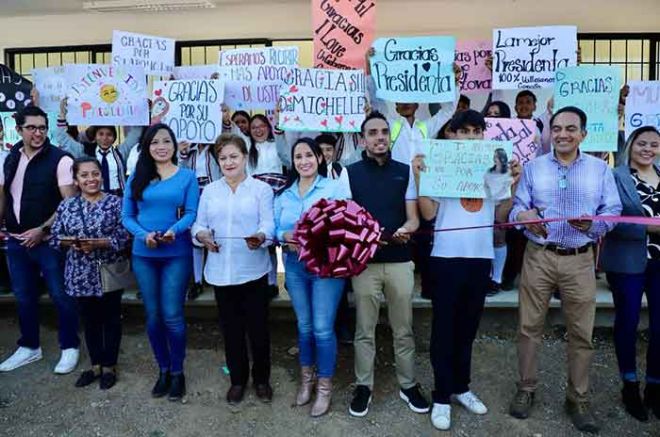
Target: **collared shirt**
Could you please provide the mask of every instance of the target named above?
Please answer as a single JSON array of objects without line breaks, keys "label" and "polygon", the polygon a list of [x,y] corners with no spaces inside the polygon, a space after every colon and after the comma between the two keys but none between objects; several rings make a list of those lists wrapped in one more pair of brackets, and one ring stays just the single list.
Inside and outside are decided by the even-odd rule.
[{"label": "collared shirt", "polygon": [[[111,191],[122,189],[122,187],[119,182],[119,166],[115,158],[112,153],[112,150],[108,149],[104,154],[103,150],[99,147],[97,147],[95,152],[96,158],[101,164],[105,153],[108,164],[109,174],[109,185]],[[121,177],[124,178],[123,174]]]},{"label": "collared shirt", "polygon": [[[561,164],[552,152],[532,160],[525,165],[516,193],[514,204],[509,217],[511,221],[515,221],[519,213],[534,208],[541,210],[544,218],[562,218],[588,216],[619,216],[622,208],[612,172],[605,162],[584,153],[579,153],[577,159],[567,166]],[[546,239],[536,236],[525,230],[526,237],[539,244],[553,243],[565,248],[577,248],[595,241],[613,228],[615,224],[598,221],[594,221],[589,231],[585,233],[574,228],[566,221],[546,223],[548,235]]]},{"label": "collared shirt", "polygon": [[[397,121],[402,122],[402,128],[395,142],[392,143],[392,159],[405,164],[410,165],[412,160],[416,154],[422,153],[422,141],[426,139],[434,139],[444,124],[451,119],[456,110],[459,92],[458,88],[453,102],[442,103],[440,110],[431,117],[425,120],[418,120],[417,118],[411,126],[407,119],[395,112],[392,114],[386,102],[381,99],[376,97],[376,89],[374,79],[370,77],[367,81],[367,92],[373,109],[379,111],[386,116],[391,129],[393,124]],[[424,136],[420,127],[421,122],[426,124],[427,136]]]},{"label": "collared shirt", "polygon": [[317,177],[304,196],[300,197],[298,181],[288,188],[275,198],[274,206],[275,218],[276,236],[278,240],[283,241],[285,232],[292,232],[297,222],[300,218],[314,203],[323,198],[329,200],[338,200],[350,198],[346,185],[340,183],[339,180],[334,180],[320,176]]},{"label": "collared shirt", "polygon": [[[209,252],[205,266],[204,275],[207,282],[216,286],[238,285],[258,279],[268,273],[272,268],[267,248],[269,240],[256,250],[249,249],[243,237],[262,232],[268,240],[273,238],[275,229],[273,214],[273,193],[271,187],[265,183],[248,176],[244,181],[239,184],[234,192],[223,178],[206,186],[201,196],[196,221],[192,228],[192,235],[207,230],[211,231],[220,249],[217,253]],[[194,239],[195,244],[200,244]]]},{"label": "collared shirt", "polygon": [[[20,156],[19,162],[10,188],[10,192],[13,200],[13,208],[16,219],[20,222],[20,214],[21,202],[23,190],[25,174],[29,162],[43,150],[43,148],[38,149],[34,155],[30,158],[25,154],[24,147],[19,150]],[[58,187],[73,185],[73,175],[72,171],[73,161],[69,156],[64,156],[59,162],[57,168],[57,181]],[[5,176],[3,171],[0,175],[0,185],[5,185]]]}]

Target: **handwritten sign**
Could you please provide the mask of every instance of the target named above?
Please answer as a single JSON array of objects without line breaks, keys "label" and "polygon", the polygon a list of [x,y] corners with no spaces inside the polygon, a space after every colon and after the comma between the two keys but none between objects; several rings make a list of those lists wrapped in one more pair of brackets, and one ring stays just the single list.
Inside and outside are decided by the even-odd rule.
[{"label": "handwritten sign", "polygon": [[508,141],[512,143],[512,156],[522,165],[535,158],[538,150],[541,146],[535,142],[536,124],[533,120],[521,119],[495,118],[486,118],[486,130],[484,134],[485,139],[497,141]]},{"label": "handwritten sign", "polygon": [[29,105],[31,101],[30,94],[32,83],[17,73],[0,63],[0,111],[17,111]]},{"label": "handwritten sign", "polygon": [[225,104],[234,110],[269,109],[274,109],[277,103],[280,87],[292,73],[292,69],[298,67],[299,57],[299,47],[266,47],[264,48],[237,49],[220,51],[219,63],[220,77],[226,82],[225,97]]},{"label": "handwritten sign", "polygon": [[141,66],[147,74],[159,76],[169,76],[172,72],[174,66],[175,56],[175,39],[152,36],[114,30],[113,32],[112,53],[112,63],[116,65],[137,66]]},{"label": "handwritten sign", "polygon": [[[7,150],[11,149],[15,144],[22,140],[22,138],[16,130],[15,112],[0,112],[0,120],[4,130],[4,148]],[[48,135],[52,143],[54,143],[54,138],[57,127],[57,120],[58,112],[47,112],[48,122]]]},{"label": "handwritten sign", "polygon": [[494,166],[495,152],[500,148],[510,158],[512,151],[512,143],[507,141],[474,141],[442,140],[425,140],[423,146],[427,170],[420,175],[420,195],[431,197],[460,198],[487,198],[485,179],[488,173]]},{"label": "handwritten sign", "polygon": [[314,34],[314,64],[315,68],[340,69],[364,69],[365,65],[364,55],[373,42],[375,31],[375,20],[376,0],[312,0],[312,14]]},{"label": "handwritten sign", "polygon": [[298,69],[294,69],[292,75],[281,88],[279,102],[281,110],[279,121],[279,127],[284,130],[305,131],[340,132],[359,132],[364,117],[366,102],[364,73],[360,70]]},{"label": "handwritten sign", "polygon": [[125,66],[98,64],[70,64],[65,66],[65,75],[67,84],[68,110],[67,120],[70,124],[79,125],[110,125],[141,126],[149,124],[149,109],[148,105],[146,76],[142,67],[129,65]]},{"label": "handwritten sign", "polygon": [[566,68],[558,71],[556,77],[554,95],[554,105],[557,109],[567,106],[574,106],[583,110],[587,116],[587,130],[588,134],[580,146],[580,151],[595,151],[600,152],[617,150],[618,132],[618,112],[619,92],[622,85],[622,71],[620,67],[606,66],[582,65],[582,66]]},{"label": "handwritten sign", "polygon": [[220,80],[195,79],[191,80],[159,81],[154,84],[151,124],[164,123],[172,128],[178,141],[186,141],[205,144],[214,143],[216,139],[222,132],[222,122],[221,105],[223,101],[224,89],[224,83]]},{"label": "handwritten sign", "polygon": [[52,67],[32,69],[32,77],[36,88],[39,94],[39,106],[45,111],[59,112],[60,101],[66,96],[66,82],[64,66],[54,66]]},{"label": "handwritten sign", "polygon": [[196,79],[211,79],[214,74],[218,73],[218,65],[193,65],[191,66],[184,66],[174,67],[172,73],[175,80]]},{"label": "handwritten sign", "polygon": [[374,43],[375,54],[371,59],[371,74],[375,83],[377,97],[389,101],[415,103],[449,102],[455,100],[455,81],[453,71],[453,64],[455,56],[455,39],[451,37],[412,37],[408,38],[379,38]]},{"label": "handwritten sign", "polygon": [[626,99],[625,112],[625,128],[626,138],[637,128],[645,126],[654,126],[660,130],[660,81],[628,81],[629,93]]},{"label": "handwritten sign", "polygon": [[544,27],[528,27],[501,29],[493,29],[493,89],[536,89],[548,87],[552,87],[555,79],[555,72],[562,68],[577,65],[577,28],[573,26],[548,26]]},{"label": "handwritten sign", "polygon": [[486,61],[492,54],[492,42],[489,40],[481,40],[477,41],[458,41],[456,47],[455,61],[461,69],[461,75],[459,80],[461,93],[468,94],[486,91],[490,91],[492,86],[492,72],[486,65]]}]

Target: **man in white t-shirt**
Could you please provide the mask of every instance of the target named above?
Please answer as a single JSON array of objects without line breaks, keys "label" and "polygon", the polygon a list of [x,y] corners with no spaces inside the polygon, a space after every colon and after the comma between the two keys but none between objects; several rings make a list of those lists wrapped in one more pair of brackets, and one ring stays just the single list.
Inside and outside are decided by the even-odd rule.
[{"label": "man in white t-shirt", "polygon": [[[490,280],[491,266],[494,253],[492,227],[446,232],[435,232],[430,264],[430,269],[436,277],[434,284],[443,284],[432,291],[433,320],[430,350],[435,382],[433,394],[432,424],[439,429],[449,429],[451,421],[451,400],[453,399],[475,414],[486,414],[488,408],[469,390],[472,346],[479,324]],[[492,226],[497,215],[505,220],[511,208],[511,198],[498,203],[496,199],[442,198],[419,197],[419,205],[422,217],[427,220],[435,219],[435,229],[481,226]],[[456,134],[456,140],[480,140],[484,139],[485,123],[483,115],[473,109],[455,114],[449,129]],[[420,171],[424,169],[423,155],[417,155],[412,164],[418,187]],[[510,163],[510,171],[515,185],[520,172],[520,164]]]}]

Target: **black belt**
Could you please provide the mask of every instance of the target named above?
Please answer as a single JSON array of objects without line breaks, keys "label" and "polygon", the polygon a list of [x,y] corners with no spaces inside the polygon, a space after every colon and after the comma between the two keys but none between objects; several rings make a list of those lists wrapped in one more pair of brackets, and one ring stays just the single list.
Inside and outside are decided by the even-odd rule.
[{"label": "black belt", "polygon": [[593,244],[587,244],[583,246],[576,248],[567,248],[559,246],[555,244],[550,243],[543,245],[536,244],[544,249],[542,250],[547,250],[561,256],[568,256],[582,254],[588,252],[592,245]]}]

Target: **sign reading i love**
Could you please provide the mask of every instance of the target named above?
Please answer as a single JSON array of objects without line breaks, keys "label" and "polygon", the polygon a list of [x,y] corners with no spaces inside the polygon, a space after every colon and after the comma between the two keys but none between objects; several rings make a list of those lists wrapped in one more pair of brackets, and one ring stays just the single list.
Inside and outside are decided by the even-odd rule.
[{"label": "sign reading i love", "polygon": [[365,92],[365,83],[363,70],[295,69],[280,90],[279,105],[281,110],[279,123],[279,127],[284,130],[334,132],[359,132],[361,124],[365,116],[366,99]]}]

